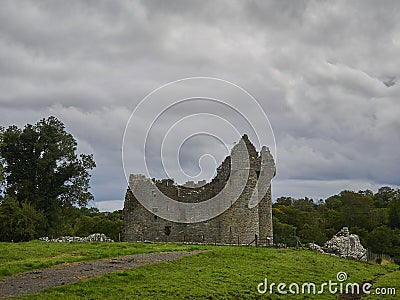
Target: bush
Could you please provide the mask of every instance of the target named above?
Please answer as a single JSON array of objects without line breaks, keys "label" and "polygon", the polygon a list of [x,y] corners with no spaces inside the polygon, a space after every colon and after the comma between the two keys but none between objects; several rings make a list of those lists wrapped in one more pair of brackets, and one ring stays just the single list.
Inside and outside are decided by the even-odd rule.
[{"label": "bush", "polygon": [[13,241],[17,242],[22,241],[28,241],[38,237],[38,233],[43,229],[45,219],[43,213],[34,209],[28,202],[24,202],[20,205],[14,198],[6,197],[0,201],[0,241]]}]

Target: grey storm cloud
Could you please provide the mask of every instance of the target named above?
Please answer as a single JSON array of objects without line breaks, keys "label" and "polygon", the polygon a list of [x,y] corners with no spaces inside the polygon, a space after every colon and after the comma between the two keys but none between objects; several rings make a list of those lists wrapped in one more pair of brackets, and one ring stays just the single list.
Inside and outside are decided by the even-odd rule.
[{"label": "grey storm cloud", "polygon": [[[120,208],[127,187],[121,161],[122,139],[127,121],[136,105],[150,92],[168,82],[192,76],[207,76],[225,79],[241,86],[253,95],[267,114],[274,130],[277,146],[277,176],[274,180],[273,197],[283,196],[323,198],[345,189],[374,189],[383,185],[399,186],[400,144],[400,55],[400,2],[394,1],[95,1],[1,1],[0,14],[0,126],[23,125],[53,115],[59,118],[79,142],[79,151],[94,154],[98,167],[94,170],[91,182],[97,205],[103,209]],[[183,168],[188,174],[197,174],[202,166],[215,167],[212,160],[199,161],[202,153],[214,154],[219,165],[224,149],[215,141],[197,138],[186,142],[178,158]],[[171,125],[165,116],[153,130],[152,141],[162,141],[165,127]],[[183,105],[170,115],[175,118],[194,111],[210,112],[200,106],[188,108]],[[152,172],[160,177],[158,147],[150,152]],[[224,118],[233,120],[228,110],[206,106],[212,112]],[[130,141],[131,155],[140,154],[140,142]],[[242,134],[249,129],[239,122],[233,122]],[[192,122],[191,127],[201,130],[202,122]],[[232,103],[241,103],[239,98]]]}]

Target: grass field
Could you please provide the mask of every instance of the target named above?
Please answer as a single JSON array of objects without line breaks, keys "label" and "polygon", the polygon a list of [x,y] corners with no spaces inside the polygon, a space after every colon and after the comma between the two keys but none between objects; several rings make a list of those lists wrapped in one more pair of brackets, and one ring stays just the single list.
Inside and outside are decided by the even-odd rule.
[{"label": "grass field", "polygon": [[[316,283],[317,292],[321,284],[330,280],[337,282],[336,278],[337,272],[346,272],[348,277],[345,283],[361,283],[375,279],[371,293],[378,287],[395,287],[400,294],[400,272],[397,265],[377,265],[342,259],[305,250],[282,249],[224,246],[196,246],[165,244],[122,243],[104,244],[50,244],[38,242],[30,242],[21,244],[0,244],[2,251],[2,262],[8,261],[14,270],[28,268],[24,263],[18,265],[18,261],[36,261],[39,264],[54,265],[65,259],[69,261],[107,257],[125,254],[202,249],[210,249],[211,251],[173,261],[150,265],[111,274],[65,286],[49,289],[41,293],[21,298],[22,299],[182,299],[284,299],[288,297],[292,299],[337,299],[340,295],[332,295],[325,287],[325,293],[318,295],[309,294],[279,295],[275,286],[273,295],[268,291],[264,294],[257,293],[257,285],[267,278],[269,283],[296,283],[300,285],[306,282]],[[367,299],[397,299],[400,297],[371,295]],[[20,260],[19,256],[25,257]]]},{"label": "grass field", "polygon": [[64,263],[83,261],[141,253],[149,253],[173,251],[198,250],[209,248],[204,246],[177,244],[159,244],[137,243],[50,243],[39,241],[33,241],[24,243],[0,243],[0,278],[21,272],[58,265]]}]

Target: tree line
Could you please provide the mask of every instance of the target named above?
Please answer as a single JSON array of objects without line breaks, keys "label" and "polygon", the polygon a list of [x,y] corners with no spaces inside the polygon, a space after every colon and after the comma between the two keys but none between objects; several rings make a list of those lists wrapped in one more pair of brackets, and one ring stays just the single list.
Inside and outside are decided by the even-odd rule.
[{"label": "tree line", "polygon": [[302,199],[294,199],[290,197],[279,197],[273,205],[274,242],[285,243],[292,246],[298,242],[305,243],[313,242],[322,245],[343,227],[349,227],[350,232],[359,235],[362,244],[371,251],[377,253],[385,253],[395,258],[396,262],[400,262],[400,190],[385,186],[378,189],[375,194],[369,190],[361,190],[357,192],[345,190],[324,200],[316,202],[306,197]]}]

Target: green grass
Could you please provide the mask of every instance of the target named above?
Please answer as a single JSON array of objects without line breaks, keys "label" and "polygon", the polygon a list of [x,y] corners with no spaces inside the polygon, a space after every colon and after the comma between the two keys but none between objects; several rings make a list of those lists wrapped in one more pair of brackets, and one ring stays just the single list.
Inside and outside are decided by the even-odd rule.
[{"label": "green grass", "polygon": [[[134,269],[113,273],[96,278],[79,282],[74,284],[49,289],[41,293],[24,297],[20,299],[163,299],[321,299],[336,299],[340,294],[332,295],[325,288],[325,293],[321,295],[300,294],[296,295],[281,295],[276,292],[272,294],[267,293],[262,295],[257,292],[257,285],[266,278],[271,282],[297,283],[312,282],[318,286],[330,280],[335,281],[337,272],[346,272],[348,276],[347,282],[361,283],[370,280],[377,280],[373,288],[389,285],[399,286],[400,272],[397,265],[389,265],[385,266],[360,262],[333,257],[306,250],[280,250],[268,248],[222,246],[220,247],[210,247],[211,251],[173,261],[139,267]],[[115,243],[110,247],[143,247],[148,250],[153,246],[158,249],[169,247],[178,250],[188,246],[166,245],[121,244]],[[86,245],[74,244],[75,250],[82,248],[91,247]],[[370,299],[380,299],[380,297],[371,295]],[[94,247],[105,247],[98,244]],[[396,292],[400,293],[400,286]]]},{"label": "green grass", "polygon": [[[382,288],[386,288],[386,294],[381,296],[383,300],[384,299],[399,299],[400,297],[400,269],[397,265],[397,271],[386,274],[383,276],[379,276],[373,286],[374,288],[376,287],[380,288],[380,290],[381,294],[382,294]],[[376,295],[376,290],[372,289],[371,294],[364,298],[367,299],[378,299],[379,296]],[[395,288],[396,290],[396,294],[394,295],[390,295],[389,292],[388,288]]]},{"label": "green grass", "polygon": [[0,277],[3,277],[18,273],[35,269],[44,268],[66,263],[91,260],[132,254],[175,251],[179,251],[205,249],[205,246],[170,244],[127,243],[50,243],[39,241],[33,241],[24,243],[0,243]]}]

